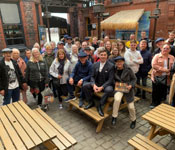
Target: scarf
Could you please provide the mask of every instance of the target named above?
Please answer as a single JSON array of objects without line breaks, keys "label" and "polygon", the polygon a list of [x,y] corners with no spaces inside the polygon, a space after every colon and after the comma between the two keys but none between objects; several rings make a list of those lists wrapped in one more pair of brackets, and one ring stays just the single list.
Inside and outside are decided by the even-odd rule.
[{"label": "scarf", "polygon": [[59,60],[60,65],[58,67],[58,71],[60,75],[63,75],[64,69],[64,65],[65,59],[61,60]]}]

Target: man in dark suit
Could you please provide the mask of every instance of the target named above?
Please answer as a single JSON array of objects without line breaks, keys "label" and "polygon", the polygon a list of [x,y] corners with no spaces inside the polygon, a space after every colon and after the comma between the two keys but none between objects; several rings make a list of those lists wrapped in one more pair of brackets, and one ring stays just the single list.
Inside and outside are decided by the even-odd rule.
[{"label": "man in dark suit", "polygon": [[88,101],[88,105],[85,106],[85,109],[88,109],[94,106],[94,100],[92,99],[93,93],[94,92],[96,93],[101,92],[103,91],[104,93],[101,99],[100,98],[100,103],[97,107],[98,112],[100,116],[104,116],[103,109],[102,111],[102,107],[106,102],[106,100],[111,93],[113,92],[113,88],[112,84],[114,76],[114,65],[108,61],[107,62],[108,55],[106,50],[102,47],[98,48],[98,49],[100,60],[100,62],[95,63],[93,66],[92,73],[91,82],[86,84],[82,89],[85,94],[86,100]]}]

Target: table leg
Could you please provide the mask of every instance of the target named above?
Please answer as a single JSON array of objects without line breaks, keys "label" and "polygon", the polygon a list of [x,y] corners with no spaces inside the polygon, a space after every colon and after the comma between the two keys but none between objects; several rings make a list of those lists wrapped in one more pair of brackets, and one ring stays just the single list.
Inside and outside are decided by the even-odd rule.
[{"label": "table leg", "polygon": [[148,136],[148,139],[152,140],[155,136],[155,134],[154,134],[156,129],[156,125],[150,124],[152,126]]}]

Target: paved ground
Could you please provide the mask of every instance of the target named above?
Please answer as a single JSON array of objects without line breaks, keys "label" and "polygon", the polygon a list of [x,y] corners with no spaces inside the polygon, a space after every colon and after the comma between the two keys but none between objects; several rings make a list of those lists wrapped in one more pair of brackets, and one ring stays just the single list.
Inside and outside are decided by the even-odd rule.
[{"label": "paved ground", "polygon": [[[149,108],[150,100],[142,100],[135,104],[136,105],[137,115],[137,121],[136,128],[133,130],[129,128],[130,122],[127,109],[120,111],[118,119],[117,124],[114,128],[110,125],[111,121],[111,117],[105,120],[102,131],[98,134],[95,132],[96,126],[97,125],[93,120],[82,113],[75,109],[71,110],[73,111],[68,111],[68,104],[66,103],[63,104],[64,107],[61,111],[58,107],[58,103],[57,98],[54,103],[50,105],[50,110],[46,112],[50,116],[60,125],[76,139],[78,143],[73,147],[69,149],[72,150],[129,150],[134,149],[126,143],[132,137],[138,133],[139,133],[146,136],[147,135],[149,130],[150,130],[150,125],[145,121],[141,119],[142,115],[150,110]],[[157,136],[153,141],[160,144],[161,145],[169,150],[174,150],[175,142],[175,140],[172,139],[170,135],[166,136]],[[36,103],[31,94],[28,92],[29,101],[29,105],[33,108],[35,108],[36,107]],[[147,93],[147,97],[150,99],[151,95]],[[0,97],[0,106],[2,103],[2,97]],[[40,149],[43,150],[43,148]]]}]

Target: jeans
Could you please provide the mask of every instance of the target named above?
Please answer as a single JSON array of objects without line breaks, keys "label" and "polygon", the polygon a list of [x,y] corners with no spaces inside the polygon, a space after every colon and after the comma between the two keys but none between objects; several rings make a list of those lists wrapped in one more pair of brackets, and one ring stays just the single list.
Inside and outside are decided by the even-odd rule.
[{"label": "jeans", "polygon": [[19,100],[20,96],[20,90],[18,86],[17,88],[13,89],[8,89],[8,91],[5,95],[3,101],[3,105],[11,104],[10,103],[10,101],[12,97],[12,102],[15,102]]}]

